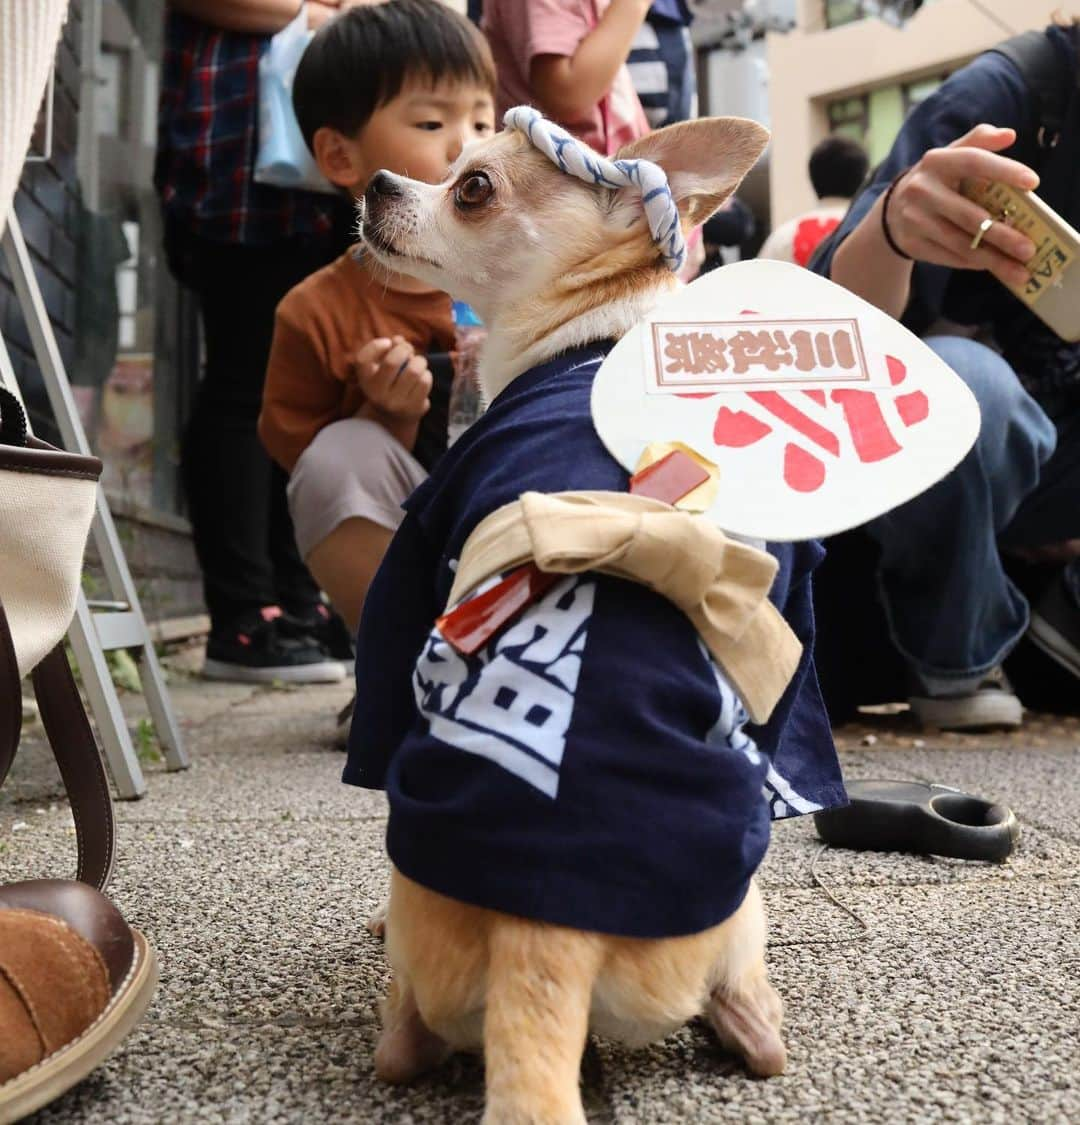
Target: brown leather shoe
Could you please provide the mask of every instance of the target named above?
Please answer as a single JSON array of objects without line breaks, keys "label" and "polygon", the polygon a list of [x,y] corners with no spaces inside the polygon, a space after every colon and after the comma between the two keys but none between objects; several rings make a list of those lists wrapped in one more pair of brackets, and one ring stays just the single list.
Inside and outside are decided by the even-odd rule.
[{"label": "brown leather shoe", "polygon": [[112,902],[86,884],[60,880],[40,880],[0,886],[0,1125],[14,1122],[51,1101],[85,1077],[118,1046],[147,1010],[157,983],[156,956],[142,935],[128,926]]}]

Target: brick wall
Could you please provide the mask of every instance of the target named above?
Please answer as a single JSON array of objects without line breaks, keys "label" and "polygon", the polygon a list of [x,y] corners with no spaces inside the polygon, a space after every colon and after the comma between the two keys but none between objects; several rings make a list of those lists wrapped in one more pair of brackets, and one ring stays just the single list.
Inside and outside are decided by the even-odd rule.
[{"label": "brick wall", "polygon": [[[57,53],[52,158],[46,163],[28,163],[24,169],[14,207],[30,250],[38,279],[64,361],[70,372],[74,354],[76,239],[79,210],[75,161],[80,80],[81,0],[72,0]],[[48,440],[58,440],[30,342],[5,266],[0,262],[0,327],[21,389],[28,402],[35,432]],[[30,148],[39,153],[44,145],[43,113]]]}]

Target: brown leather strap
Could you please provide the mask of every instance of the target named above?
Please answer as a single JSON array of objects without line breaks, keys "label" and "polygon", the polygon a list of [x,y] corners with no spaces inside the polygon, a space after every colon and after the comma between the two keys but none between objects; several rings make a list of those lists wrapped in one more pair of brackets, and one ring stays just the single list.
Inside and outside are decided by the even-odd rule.
[{"label": "brown leather strap", "polygon": [[75,822],[78,850],[77,879],[103,890],[112,870],[114,851],[114,818],[108,780],[96,741],[61,643],[52,650],[33,671],[32,677],[41,716],[67,792]]},{"label": "brown leather strap", "polygon": [[21,685],[12,637],[2,602],[0,602],[0,786],[10,770],[19,741],[22,718],[22,700]]}]

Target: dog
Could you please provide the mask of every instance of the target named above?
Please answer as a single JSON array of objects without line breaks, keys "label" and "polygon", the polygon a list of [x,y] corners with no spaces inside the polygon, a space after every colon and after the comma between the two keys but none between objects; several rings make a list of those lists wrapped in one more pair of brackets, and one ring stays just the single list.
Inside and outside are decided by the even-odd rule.
[{"label": "dog", "polygon": [[[585,1121],[579,1090],[580,1059],[589,1030],[637,1046],[661,1037],[703,1014],[724,1046],[741,1055],[755,1076],[779,1075],[785,1067],[781,1000],[766,976],[766,924],[761,897],[753,880],[736,910],[719,923],[693,933],[652,939],[580,929],[473,904],[422,884],[394,866],[385,932],[392,977],[375,1058],[377,1076],[391,1083],[409,1082],[457,1050],[483,1049],[486,1069],[485,1121],[490,1125],[569,1125]],[[385,268],[409,274],[471,303],[489,330],[478,366],[484,397],[497,403],[523,372],[592,341],[619,339],[679,283],[660,257],[645,220],[639,192],[589,185],[563,172],[516,129],[468,146],[442,183],[431,185],[379,171],[365,193],[360,228],[367,255]],[[676,124],[635,142],[617,155],[619,160],[647,159],[665,170],[684,230],[704,222],[734,190],[767,145],[768,131],[752,121],[715,117]]]}]

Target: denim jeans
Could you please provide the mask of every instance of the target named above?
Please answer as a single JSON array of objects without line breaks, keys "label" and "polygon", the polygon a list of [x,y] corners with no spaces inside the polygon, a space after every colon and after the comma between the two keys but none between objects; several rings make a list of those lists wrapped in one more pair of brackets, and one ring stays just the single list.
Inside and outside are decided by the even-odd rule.
[{"label": "denim jeans", "polygon": [[[959,375],[975,395],[982,414],[981,431],[972,449],[956,469],[930,490],[867,525],[867,530],[881,547],[880,590],[894,644],[929,688],[967,687],[1003,659],[1026,631],[1029,615],[1028,602],[1006,575],[999,552],[1002,547],[1033,547],[1080,537],[1080,395],[1042,406],[1024,390],[1012,369],[999,354],[972,340],[956,337],[930,337],[925,342]],[[1073,563],[1068,577],[1078,577]]]}]

